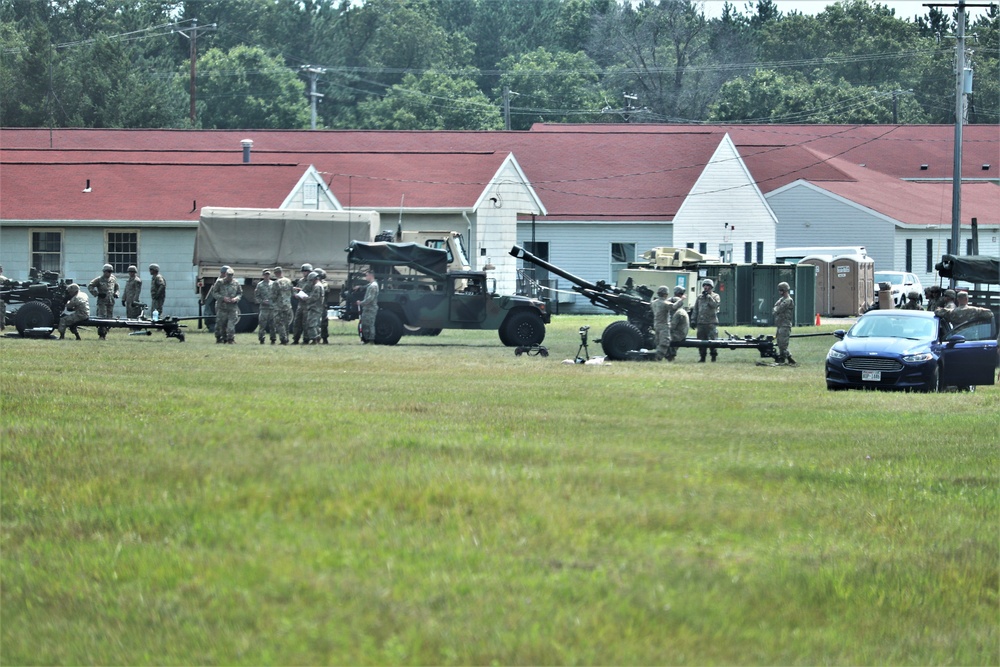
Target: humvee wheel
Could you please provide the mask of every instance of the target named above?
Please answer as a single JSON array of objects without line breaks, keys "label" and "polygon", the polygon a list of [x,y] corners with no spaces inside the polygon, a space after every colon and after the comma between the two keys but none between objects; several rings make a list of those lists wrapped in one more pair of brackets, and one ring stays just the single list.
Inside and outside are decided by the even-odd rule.
[{"label": "humvee wheel", "polygon": [[403,334],[403,326],[402,321],[397,314],[391,311],[380,309],[376,317],[375,334],[375,343],[385,345],[394,345],[398,343]]},{"label": "humvee wheel", "polygon": [[25,332],[37,328],[55,328],[55,319],[49,305],[43,302],[36,301],[27,303],[20,307],[14,315],[15,327],[20,335],[25,336]]},{"label": "humvee wheel", "polygon": [[238,305],[240,313],[235,326],[235,333],[251,333],[257,329],[259,318],[259,313],[255,310],[256,306],[245,296],[242,296]]},{"label": "humvee wheel", "polygon": [[629,351],[641,349],[643,342],[643,335],[639,328],[627,321],[616,321],[605,328],[601,338],[602,348],[608,358],[619,361],[626,360]]},{"label": "humvee wheel", "polygon": [[499,332],[501,341],[508,346],[515,346],[530,347],[539,345],[543,342],[545,335],[544,323],[539,315],[525,310],[519,310],[510,313],[502,324]]}]

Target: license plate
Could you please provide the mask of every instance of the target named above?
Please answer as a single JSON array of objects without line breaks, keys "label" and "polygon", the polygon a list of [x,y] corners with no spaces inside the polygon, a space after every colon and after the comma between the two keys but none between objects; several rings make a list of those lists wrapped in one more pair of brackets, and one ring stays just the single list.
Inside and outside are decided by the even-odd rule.
[{"label": "license plate", "polygon": [[881,371],[873,370],[866,371],[862,371],[862,381],[870,381],[877,382],[881,381]]}]

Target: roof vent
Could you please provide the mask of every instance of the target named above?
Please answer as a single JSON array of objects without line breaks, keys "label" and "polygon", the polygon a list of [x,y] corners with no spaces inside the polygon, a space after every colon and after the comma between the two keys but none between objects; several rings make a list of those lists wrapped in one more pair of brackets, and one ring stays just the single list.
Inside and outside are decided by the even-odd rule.
[{"label": "roof vent", "polygon": [[246,164],[250,163],[250,155],[253,142],[251,139],[245,139],[241,140],[241,144],[243,151],[243,163]]},{"label": "roof vent", "polygon": [[928,170],[928,164],[921,164],[920,166],[920,170],[924,171]]},{"label": "roof vent", "polygon": [[982,170],[985,171],[986,171],[990,170],[991,166],[991,164],[989,163],[984,163],[982,166]]}]

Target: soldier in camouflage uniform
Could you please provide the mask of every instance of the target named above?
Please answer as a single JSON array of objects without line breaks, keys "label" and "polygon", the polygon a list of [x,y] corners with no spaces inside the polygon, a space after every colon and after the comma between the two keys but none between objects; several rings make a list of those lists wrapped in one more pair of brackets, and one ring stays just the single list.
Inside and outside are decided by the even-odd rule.
[{"label": "soldier in camouflage uniform", "polygon": [[686,340],[687,334],[690,328],[690,319],[687,311],[685,307],[685,299],[686,289],[680,285],[674,287],[674,296],[670,302],[671,306],[670,337],[671,344],[667,353],[667,360],[671,361],[675,360],[677,348],[673,343]]},{"label": "soldier in camouflage uniform", "polygon": [[293,345],[298,345],[304,333],[305,325],[305,311],[303,307],[302,298],[298,296],[300,290],[308,294],[311,289],[311,285],[308,277],[313,271],[312,264],[306,263],[301,266],[301,276],[294,284],[296,288],[295,295],[299,300],[293,316],[292,325]]},{"label": "soldier in camouflage uniform", "polygon": [[129,278],[126,283],[122,303],[126,310],[126,318],[135,319],[139,317],[141,313],[141,308],[137,305],[140,301],[141,295],[142,280],[137,275],[137,266],[129,266],[127,270]]},{"label": "soldier in camouflage uniform", "polygon": [[670,345],[670,328],[671,304],[668,300],[669,291],[666,286],[661,286],[657,289],[656,296],[650,304],[653,316],[653,326],[656,350],[655,359],[659,361],[667,357]]},{"label": "soldier in camouflage uniform", "polygon": [[300,305],[305,311],[305,319],[304,342],[308,344],[320,344],[322,332],[322,323],[326,308],[325,287],[320,278],[318,273],[312,272],[308,275],[308,280],[311,284],[308,296]]},{"label": "soldier in camouflage uniform", "polygon": [[284,276],[282,267],[275,267],[274,272],[275,279],[272,286],[273,320],[275,330],[280,340],[280,345],[287,345],[289,341],[288,331],[292,318],[291,298],[293,290],[292,281]]},{"label": "soldier in camouflage uniform", "polygon": [[376,320],[378,311],[378,303],[379,287],[373,271],[369,270],[365,273],[365,278],[368,283],[363,299],[358,303],[361,310],[361,316],[360,321],[361,327],[362,343],[375,343]]},{"label": "soldier in camouflage uniform", "polygon": [[777,364],[797,365],[788,350],[792,325],[794,318],[794,304],[790,294],[790,285],[785,282],[780,282],[777,286],[779,293],[779,298],[773,307],[772,311],[776,328],[776,342],[778,350]]},{"label": "soldier in camouflage uniform", "polygon": [[242,295],[242,286],[233,279],[234,271],[229,268],[225,278],[217,283],[218,287],[215,292],[217,317],[215,331],[217,343],[235,344],[235,326],[240,314],[238,305]]},{"label": "soldier in camouflage uniform", "polygon": [[80,290],[79,285],[72,284],[67,287],[66,292],[68,300],[65,306],[67,313],[61,316],[58,324],[59,338],[64,339],[66,330],[68,327],[78,341],[81,339],[76,324],[85,321],[89,318],[90,311],[89,300],[87,296]]},{"label": "soldier in camouflage uniform", "polygon": [[942,292],[941,287],[933,284],[932,286],[925,288],[926,306],[927,311],[932,312],[939,307],[941,294]]},{"label": "soldier in camouflage uniform", "polygon": [[[0,331],[4,331],[5,325],[6,309],[5,304],[1,298],[0,301]],[[4,267],[0,266],[0,286],[2,286],[9,280],[3,274],[3,268]]]},{"label": "soldier in camouflage uniform", "polygon": [[151,297],[150,312],[157,312],[161,317],[163,314],[163,310],[165,298],[166,286],[165,278],[160,273],[160,267],[154,263],[149,265],[148,269],[151,275],[151,282],[150,287]]},{"label": "soldier in camouflage uniform", "polygon": [[[329,332],[329,321],[327,309],[324,301],[324,306],[322,310],[321,319],[321,336],[323,344],[328,344]],[[316,268],[315,270],[319,277],[319,283],[322,287],[324,292],[324,300],[329,292],[328,284],[326,281],[327,274],[322,268]]]},{"label": "soldier in camouflage uniform", "polygon": [[[91,294],[97,298],[97,318],[113,318],[114,307],[119,297],[119,287],[111,264],[104,264],[102,275],[95,278],[89,283],[88,288]],[[98,331],[100,340],[105,340],[107,329],[99,326]]]},{"label": "soldier in camouflage uniform", "polygon": [[982,320],[986,321],[992,319],[992,311],[986,308],[977,307],[969,305],[969,294],[965,290],[957,292],[956,303],[953,309],[944,308],[940,308],[934,312],[939,318],[950,323],[953,327],[970,322]]},{"label": "soldier in camouflage uniform", "polygon": [[922,309],[919,303],[919,292],[913,290],[908,293],[906,303],[901,306],[900,309],[905,310],[922,310]]},{"label": "soldier in camouflage uniform", "polygon": [[274,305],[273,300],[274,284],[271,278],[271,271],[265,268],[262,272],[262,278],[257,284],[255,290],[255,300],[258,305],[258,336],[260,344],[264,344],[266,334],[270,333],[270,341],[272,345],[276,343],[276,331],[274,325]]},{"label": "soldier in camouflage uniform", "polygon": [[[721,298],[714,290],[714,282],[707,278],[702,281],[703,292],[697,297],[694,308],[694,323],[696,327],[696,335],[699,340],[713,340],[718,338],[718,314]],[[705,362],[707,349],[702,347],[699,351],[700,357],[699,362]],[[711,362],[717,361],[717,349],[711,349]]]}]

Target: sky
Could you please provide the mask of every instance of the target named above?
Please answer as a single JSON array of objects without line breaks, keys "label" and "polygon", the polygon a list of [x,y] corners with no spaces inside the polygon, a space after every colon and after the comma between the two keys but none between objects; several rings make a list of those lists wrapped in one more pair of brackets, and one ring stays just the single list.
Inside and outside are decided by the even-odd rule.
[{"label": "sky", "polygon": [[[923,16],[930,10],[923,5],[940,2],[944,4],[957,4],[957,0],[869,0],[873,4],[877,3],[895,10],[896,18],[911,20],[916,16]],[[782,12],[798,11],[804,14],[812,15],[822,12],[829,4],[834,4],[836,0],[776,0],[777,8]],[[703,0],[704,4],[706,17],[713,18],[721,15],[722,10],[725,0]],[[743,13],[747,13],[744,6],[752,1],[755,6],[756,0],[730,0],[730,3]],[[977,8],[967,8],[970,17],[974,17],[984,10]],[[973,4],[986,4],[989,0],[966,0]],[[950,14],[955,8],[945,8],[946,12]]]}]

